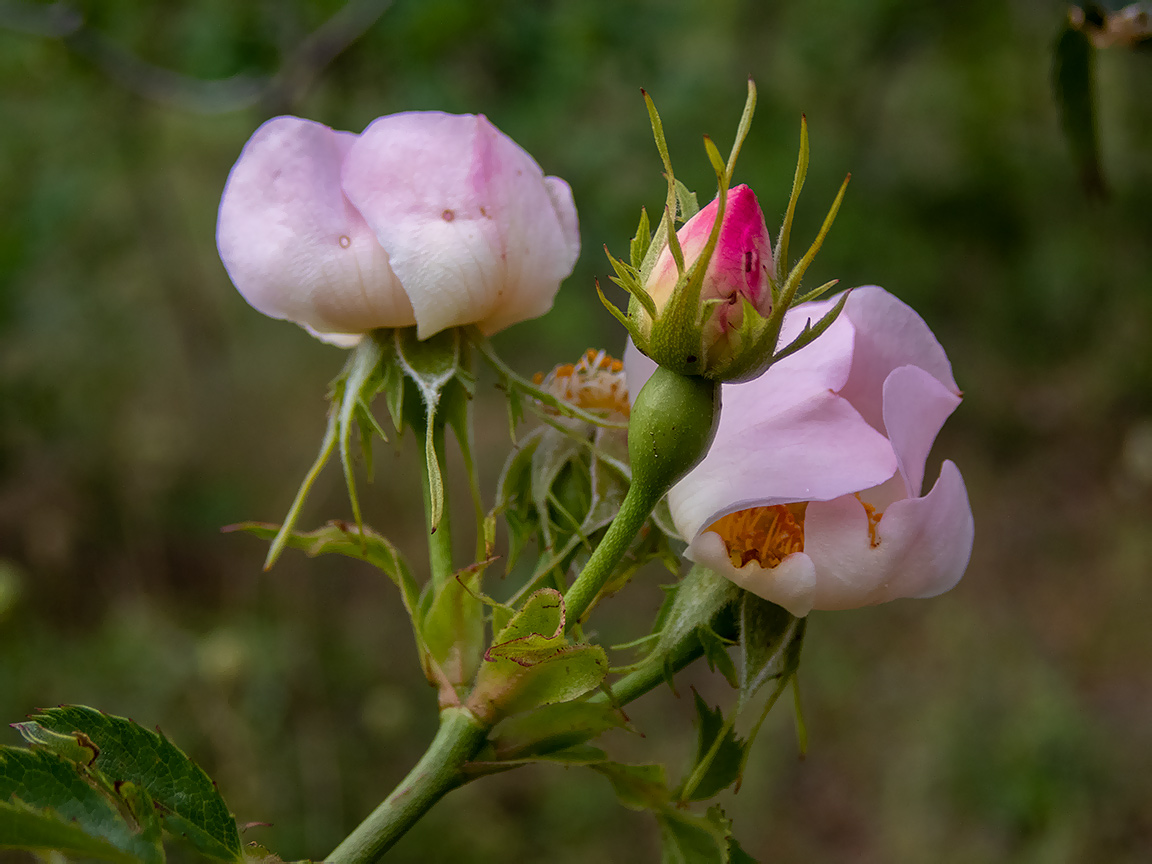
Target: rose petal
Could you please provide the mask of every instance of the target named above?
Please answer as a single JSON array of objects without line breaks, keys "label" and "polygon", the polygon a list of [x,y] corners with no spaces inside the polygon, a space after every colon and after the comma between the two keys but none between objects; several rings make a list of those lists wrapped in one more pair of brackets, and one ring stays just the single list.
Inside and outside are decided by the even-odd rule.
[{"label": "rose petal", "polygon": [[971,511],[961,475],[953,462],[945,461],[936,484],[927,496],[894,502],[883,515],[875,530],[879,545],[872,546],[865,509],[853,495],[808,505],[805,516],[805,553],[812,559],[818,575],[813,609],[847,609],[879,603],[902,597],[928,597],[948,591],[962,577],[970,556],[974,529]]},{"label": "rose petal", "polygon": [[867,424],[849,403],[824,388],[780,412],[775,410],[771,388],[759,396],[753,385],[763,381],[763,377],[747,384],[724,388],[722,414],[716,437],[705,459],[669,492],[669,504],[676,527],[684,537],[691,537],[723,515],[753,506],[830,499],[880,484],[896,472],[896,458],[887,440]]},{"label": "rose petal", "polygon": [[292,320],[316,331],[356,333],[379,327],[408,326],[415,322],[410,304],[389,266],[388,257],[365,222],[341,192],[339,177],[342,158],[355,136],[298,117],[277,117],[263,124],[249,140],[231,172],[218,209],[217,242],[222,261],[236,287],[251,305],[270,317]]},{"label": "rose petal", "polygon": [[[364,216],[382,246],[391,253],[391,264],[413,305],[420,339],[452,326],[484,321],[487,330],[537,315],[549,308],[560,281],[575,263],[571,232],[575,211],[557,216],[559,188],[545,186],[541,169],[527,153],[480,116],[411,112],[383,117],[371,123],[350,150],[342,175],[345,193]],[[569,198],[558,206],[571,207]]]},{"label": "rose petal", "polygon": [[784,608],[795,616],[803,617],[811,611],[817,583],[817,576],[812,560],[805,553],[794,553],[784,558],[776,568],[767,569],[752,561],[738,569],[731,563],[723,539],[714,532],[705,532],[693,539],[685,554],[691,560],[727,578],[740,587]]},{"label": "rose petal", "polygon": [[[550,176],[544,178],[544,186],[552,212],[524,213],[519,225],[511,228],[522,240],[524,256],[520,278],[510,281],[515,294],[496,305],[494,312],[478,325],[485,334],[495,333],[515,323],[544,315],[550,310],[559,283],[570,274],[579,256],[580,240],[576,211],[570,187],[563,179]],[[525,203],[535,201],[537,196],[529,194],[522,199]],[[554,228],[560,229],[558,237]]]},{"label": "rose petal", "polygon": [[857,333],[851,375],[841,392],[873,426],[884,432],[882,391],[883,383],[894,368],[907,365],[917,366],[925,370],[955,394],[959,394],[947,356],[926,323],[912,308],[878,286],[863,286],[852,291],[841,315],[850,321]]},{"label": "rose petal", "polygon": [[935,439],[946,420],[960,404],[961,398],[925,370],[914,366],[903,366],[892,371],[883,384],[883,420],[905,484],[905,495],[913,499],[921,494],[926,460]]}]

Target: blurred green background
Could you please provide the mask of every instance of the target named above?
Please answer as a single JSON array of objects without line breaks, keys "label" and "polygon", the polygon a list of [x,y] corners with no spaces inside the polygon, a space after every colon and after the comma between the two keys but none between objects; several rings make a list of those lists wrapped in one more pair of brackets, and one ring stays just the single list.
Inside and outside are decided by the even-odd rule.
[{"label": "blurred green background", "polygon": [[[764,729],[741,792],[721,796],[746,850],[771,862],[1135,862],[1152,860],[1152,56],[1114,50],[1099,54],[1100,119],[1108,200],[1091,200],[1080,187],[1050,88],[1052,49],[1067,7],[1049,2],[574,0],[559,2],[396,0],[390,8],[360,0],[251,0],[82,0],[74,6],[0,5],[0,718],[14,722],[38,706],[79,701],[162,728],[214,776],[241,822],[270,822],[245,833],[288,858],[324,855],[401,777],[431,737],[436,714],[392,586],[361,564],[290,555],[265,575],[261,542],[217,530],[228,522],[280,519],[322,436],[325,388],[343,354],[250,309],[231,286],[213,247],[216,205],[229,168],[260,121],[287,111],[357,132],[378,115],[415,108],[484,113],[575,190],[585,251],[548,317],[501,334],[497,345],[526,374],[574,359],[588,346],[619,347],[622,336],[592,291],[608,270],[601,245],[624,254],[641,205],[660,207],[663,183],[638,88],[647,87],[661,108],[678,174],[706,200],[712,184],[700,134],[730,144],[750,73],[761,89],[758,114],[738,170],[777,225],[788,197],[802,111],[810,123],[813,158],[796,237],[810,239],[845,172],[854,174],[845,204],[809,282],[879,283],[919,309],[948,351],[966,399],[936,445],[964,471],[978,526],[969,574],[948,596],[854,612],[813,614],[801,675],[810,751],[801,761],[788,709],[778,708]],[[589,773],[540,766],[489,779],[452,794],[394,850],[392,861],[557,862],[658,860],[655,824],[618,806],[606,781]],[[714,675],[682,675],[681,697],[655,692],[629,712],[644,734],[607,742],[625,759],[667,759],[674,776],[691,753],[691,683],[715,702],[731,698]],[[366,517],[422,561],[414,444],[381,448]],[[613,601],[612,625],[627,639],[646,626],[661,597],[652,572]],[[489,484],[508,449],[499,394],[482,387],[478,431]],[[309,505],[305,524],[349,515],[337,471],[329,470]],[[142,63],[201,80],[281,74],[257,99],[243,80],[198,87]]]}]

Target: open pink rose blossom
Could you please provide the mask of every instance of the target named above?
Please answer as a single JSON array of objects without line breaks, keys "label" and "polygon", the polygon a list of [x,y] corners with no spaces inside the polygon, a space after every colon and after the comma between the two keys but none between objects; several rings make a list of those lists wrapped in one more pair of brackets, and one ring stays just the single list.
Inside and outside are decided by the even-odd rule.
[{"label": "open pink rose blossom", "polygon": [[559,178],[545,176],[533,158],[482,116],[411,112],[380,117],[359,136],[288,115],[267,121],[252,135],[230,175],[219,208],[217,243],[223,263],[238,290],[253,307],[272,317],[295,321],[323,339],[348,345],[373,328],[415,326],[421,339],[452,326],[476,324],[487,334],[549,311],[560,281],[571,272],[580,250],[577,218],[569,186]]},{"label": "open pink rose blossom", "polygon": [[[855,289],[834,324],[811,344],[774,365],[755,381],[723,386],[721,415],[716,437],[706,457],[668,495],[676,530],[689,542],[688,557],[801,617],[813,609],[843,609],[871,605],[903,597],[930,597],[948,590],[962,577],[970,556],[974,527],[966,489],[955,463],[946,460],[931,491],[922,496],[926,458],[939,429],[961,401],[948,358],[926,324],[911,308],[876,285]],[[786,315],[780,341],[783,345],[831,308],[832,300],[800,305]],[[630,392],[635,393],[654,368],[652,362],[631,347],[626,357]]]}]

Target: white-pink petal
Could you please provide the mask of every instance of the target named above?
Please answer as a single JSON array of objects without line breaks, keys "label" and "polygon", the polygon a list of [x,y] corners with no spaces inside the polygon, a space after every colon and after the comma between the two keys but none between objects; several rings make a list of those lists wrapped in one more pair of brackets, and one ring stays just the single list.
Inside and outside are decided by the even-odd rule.
[{"label": "white-pink petal", "polygon": [[896,473],[896,458],[888,441],[861,418],[851,405],[827,389],[816,390],[784,411],[775,412],[772,390],[747,390],[748,384],[724,389],[720,424],[707,456],[669,492],[669,504],[677,529],[689,539],[723,515],[753,506],[825,500],[878,485]]},{"label": "white-pink petal", "polygon": [[236,287],[249,303],[268,316],[291,320],[321,333],[361,333],[377,327],[407,326],[416,323],[411,306],[373,232],[340,190],[339,180],[342,161],[355,136],[295,117],[277,117],[263,124],[250,139],[229,176],[218,213],[217,242],[222,261]]},{"label": "white-pink petal", "polygon": [[752,561],[739,568],[732,565],[723,539],[715,532],[704,532],[693,539],[685,554],[689,559],[727,578],[740,587],[784,608],[797,617],[803,617],[812,610],[819,578],[811,558],[802,552],[786,556],[776,568],[766,569]]},{"label": "white-pink petal", "polygon": [[902,366],[892,371],[883,383],[883,421],[905,484],[905,496],[915,498],[921,495],[926,461],[936,437],[946,420],[960,404],[960,396],[948,388],[924,369],[914,366]]},{"label": "white-pink petal", "polygon": [[478,322],[488,331],[547,312],[562,278],[569,274],[578,253],[578,241],[573,244],[575,212],[570,199],[559,187],[545,185],[541,169],[527,153],[480,116],[411,111],[374,120],[353,145],[343,166],[343,190],[371,227],[412,303],[420,339],[448,327]]},{"label": "white-pink petal", "polygon": [[921,367],[954,393],[959,394],[947,356],[927,324],[911,307],[878,286],[864,286],[852,290],[842,314],[850,322],[856,333],[851,375],[840,393],[855,405],[867,421],[883,432],[882,386],[889,373],[897,367],[911,365]]},{"label": "white-pink petal", "polygon": [[813,609],[846,609],[886,602],[897,598],[934,596],[950,589],[962,576],[970,556],[974,533],[974,524],[965,486],[957,467],[947,460],[935,485],[927,497],[902,499],[890,505],[874,529],[878,543],[873,547],[867,514],[862,504],[853,496],[809,504],[805,516],[805,552],[812,560],[818,574]]}]

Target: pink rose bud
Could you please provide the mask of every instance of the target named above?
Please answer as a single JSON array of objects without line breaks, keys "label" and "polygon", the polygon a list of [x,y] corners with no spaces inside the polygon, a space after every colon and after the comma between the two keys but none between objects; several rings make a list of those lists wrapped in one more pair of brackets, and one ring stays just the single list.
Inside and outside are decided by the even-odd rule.
[{"label": "pink rose bud", "polygon": [[226,270],[245,300],[268,316],[294,321],[325,340],[350,345],[370,329],[415,326],[421,340],[449,327],[476,324],[487,334],[548,311],[561,281],[570,273],[580,250],[577,218],[569,186],[560,178],[546,177],[532,157],[482,116],[411,112],[378,118],[359,136],[295,117],[276,117],[260,127],[248,142],[229,177],[218,212],[217,243]]},{"label": "pink rose bud", "polygon": [[[731,350],[729,336],[743,321],[743,297],[765,318],[772,312],[772,295],[770,281],[775,278],[771,241],[762,211],[752,190],[746,184],[729,189],[719,236],[702,283],[700,303],[709,305],[711,310],[705,312],[703,342],[708,355],[706,365],[711,366],[723,360]],[[719,206],[718,197],[688,220],[676,234],[683,253],[686,274],[704,249],[712,232]],[[664,247],[644,286],[659,312],[667,305],[679,283],[684,282],[669,247]]]}]

